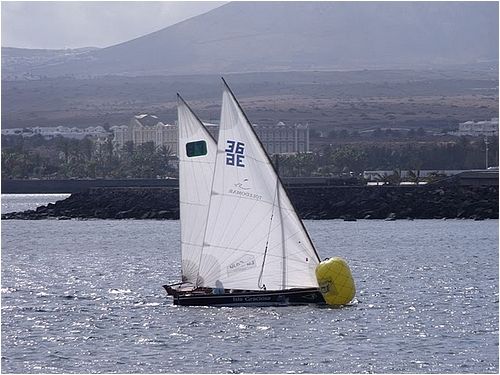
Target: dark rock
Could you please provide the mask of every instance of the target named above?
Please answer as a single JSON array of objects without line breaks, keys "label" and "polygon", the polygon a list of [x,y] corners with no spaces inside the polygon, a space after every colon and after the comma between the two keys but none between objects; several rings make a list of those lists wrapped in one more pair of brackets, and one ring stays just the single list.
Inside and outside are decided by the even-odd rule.
[{"label": "dark rock", "polygon": [[[341,186],[294,188],[288,190],[291,199],[300,217],[307,219],[374,219],[417,218],[421,219],[442,218],[498,218],[498,187],[468,187],[449,184],[441,186],[397,187],[393,186],[351,186],[347,187]],[[179,219],[178,190],[170,188],[97,188],[74,194],[64,200],[24,212],[3,214],[1,219],[26,219],[30,220],[55,217],[64,218],[137,219]]]},{"label": "dark rock", "polygon": [[385,221],[395,221],[397,216],[396,215],[394,212],[391,212],[385,219]]},{"label": "dark rock", "polygon": [[354,217],[350,215],[346,215],[342,217],[341,217],[344,221],[353,222],[358,220]]}]

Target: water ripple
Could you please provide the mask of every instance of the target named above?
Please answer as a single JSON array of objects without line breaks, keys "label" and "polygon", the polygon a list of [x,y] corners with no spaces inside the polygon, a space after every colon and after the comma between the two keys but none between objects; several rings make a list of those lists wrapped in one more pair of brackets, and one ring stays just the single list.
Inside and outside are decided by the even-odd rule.
[{"label": "water ripple", "polygon": [[177,279],[180,269],[178,249],[179,223],[174,221],[9,221],[2,224],[2,371],[14,373],[253,373],[498,373],[498,221],[402,221],[390,222],[361,220],[357,222],[323,221],[306,223],[322,256],[342,255],[349,261],[357,284],[357,298],[349,307],[338,309],[311,306],[268,308],[192,308],[173,306],[161,287],[165,282]]}]

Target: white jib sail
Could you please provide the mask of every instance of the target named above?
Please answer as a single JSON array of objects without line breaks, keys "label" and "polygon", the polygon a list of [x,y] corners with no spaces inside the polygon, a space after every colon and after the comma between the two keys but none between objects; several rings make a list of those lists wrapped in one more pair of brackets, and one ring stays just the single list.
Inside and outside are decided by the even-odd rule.
[{"label": "white jib sail", "polygon": [[178,95],[178,110],[179,188],[181,235],[182,281],[187,283],[196,284],[203,241],[208,213],[208,208],[212,184],[217,146],[215,141],[201,122],[182,99]]},{"label": "white jib sail", "polygon": [[318,287],[314,269],[320,261],[306,231],[296,213],[266,153],[229,88],[225,87],[223,94],[221,120],[214,178],[210,201],[210,206],[199,276],[199,286],[233,289],[256,290],[265,288],[269,290],[280,290],[294,288]]}]

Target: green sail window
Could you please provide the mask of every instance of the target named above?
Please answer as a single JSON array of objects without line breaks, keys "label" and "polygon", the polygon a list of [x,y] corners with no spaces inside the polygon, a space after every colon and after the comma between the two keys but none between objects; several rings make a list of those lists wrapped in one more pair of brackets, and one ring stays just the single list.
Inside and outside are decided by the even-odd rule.
[{"label": "green sail window", "polygon": [[202,156],[207,154],[207,146],[205,141],[203,140],[199,140],[201,141],[190,142],[186,144],[186,152],[188,157],[193,157]]}]

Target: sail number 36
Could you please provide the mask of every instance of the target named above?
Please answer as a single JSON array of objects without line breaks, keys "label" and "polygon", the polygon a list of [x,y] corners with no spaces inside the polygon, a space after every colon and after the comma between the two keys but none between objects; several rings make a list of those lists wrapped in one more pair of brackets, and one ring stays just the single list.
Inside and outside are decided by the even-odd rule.
[{"label": "sail number 36", "polygon": [[241,167],[245,167],[244,163],[244,151],[245,143],[239,142],[232,140],[227,140],[227,146],[225,150],[226,156],[226,165]]}]

